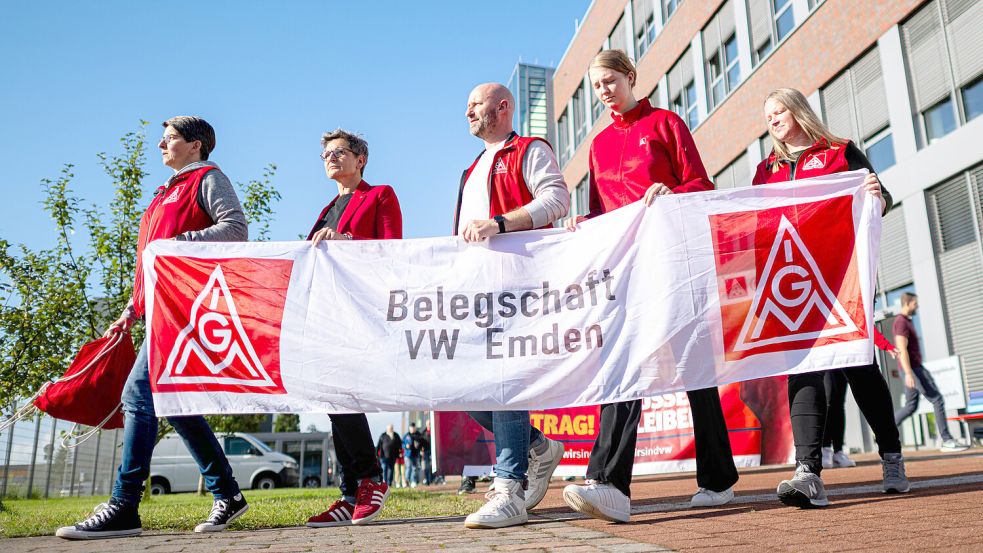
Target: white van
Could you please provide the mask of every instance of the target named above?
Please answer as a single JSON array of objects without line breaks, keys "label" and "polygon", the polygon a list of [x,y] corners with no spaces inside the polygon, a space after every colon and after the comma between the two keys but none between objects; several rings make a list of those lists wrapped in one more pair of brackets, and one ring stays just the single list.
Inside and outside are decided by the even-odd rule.
[{"label": "white van", "polygon": [[[244,433],[216,434],[225,452],[239,486],[244,489],[267,489],[296,486],[299,478],[297,462],[288,455],[272,451],[268,446],[253,436]],[[151,462],[151,493],[155,495],[182,492],[192,492],[197,490],[200,474],[198,467],[179,435],[169,434],[156,445]]]}]

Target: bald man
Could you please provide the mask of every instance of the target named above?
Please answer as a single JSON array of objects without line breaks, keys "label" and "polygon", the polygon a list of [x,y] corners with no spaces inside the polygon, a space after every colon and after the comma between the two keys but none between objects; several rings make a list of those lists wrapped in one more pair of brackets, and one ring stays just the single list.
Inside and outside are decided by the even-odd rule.
[{"label": "bald man", "polygon": [[[549,227],[568,212],[570,197],[551,146],[541,138],[518,136],[512,125],[515,102],[511,92],[502,84],[488,83],[477,86],[469,95],[466,112],[471,134],[483,141],[484,149],[463,174],[461,179],[453,232],[468,242],[480,242],[498,234]],[[564,449],[562,443],[547,438],[529,423],[529,411],[504,411],[500,412],[469,412],[471,418],[494,434],[496,449],[495,479],[489,501],[480,509],[466,518],[465,525],[469,528],[498,528],[523,524],[528,520],[527,510],[535,507],[545,496],[550,477],[562,458]]]}]

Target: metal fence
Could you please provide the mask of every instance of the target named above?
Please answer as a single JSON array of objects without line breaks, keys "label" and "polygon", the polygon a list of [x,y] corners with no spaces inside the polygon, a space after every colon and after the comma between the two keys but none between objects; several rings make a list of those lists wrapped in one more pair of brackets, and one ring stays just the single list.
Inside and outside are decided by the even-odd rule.
[{"label": "metal fence", "polygon": [[49,416],[36,415],[33,419],[18,422],[0,434],[0,497],[32,497],[39,498],[96,495],[108,495],[111,491],[120,454],[123,434],[121,429],[100,431],[77,447],[68,449],[61,445],[63,434],[71,430],[73,423],[56,419]]}]

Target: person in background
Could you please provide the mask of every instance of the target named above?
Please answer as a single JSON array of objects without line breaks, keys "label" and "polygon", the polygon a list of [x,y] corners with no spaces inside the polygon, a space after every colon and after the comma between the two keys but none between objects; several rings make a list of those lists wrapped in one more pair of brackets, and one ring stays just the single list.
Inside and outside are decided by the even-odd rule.
[{"label": "person in background", "polygon": [[434,480],[432,469],[431,446],[432,448],[431,422],[429,418],[425,421],[425,427],[421,433],[421,469],[423,473],[424,483],[428,486],[432,484]]},{"label": "person in background", "polygon": [[401,454],[401,450],[402,438],[395,432],[392,424],[386,426],[387,427],[385,432],[380,435],[376,447],[383,470],[383,479],[388,485],[392,486],[396,467],[396,462]]},{"label": "person in background", "polygon": [[949,430],[946,418],[944,397],[938,388],[931,374],[923,365],[919,338],[912,320],[918,309],[918,299],[915,294],[906,292],[901,295],[901,312],[894,320],[892,328],[896,345],[899,351],[898,360],[904,374],[906,404],[894,413],[895,424],[899,425],[916,411],[919,403],[919,394],[923,395],[933,405],[936,425],[942,442],[940,449],[945,452],[962,451],[968,449],[969,445],[955,440]]},{"label": "person in background", "polygon": [[421,450],[420,436],[415,423],[410,423],[408,432],[403,437],[403,447],[406,472],[406,480],[409,487],[415,488],[419,483],[420,458]]},{"label": "person in background", "polygon": [[[864,189],[881,204],[882,213],[886,213],[892,205],[891,195],[882,186],[865,155],[851,141],[834,136],[816,114],[800,90],[781,88],[770,93],[764,104],[764,115],[773,146],[772,152],[758,165],[752,184],[759,185],[784,182],[852,170],[867,169],[869,173],[864,181]],[[792,478],[781,482],[777,490],[779,499],[785,504],[804,508],[828,506],[828,500],[821,477],[823,432],[826,422],[827,402],[822,372],[789,375],[787,385],[797,467]],[[893,419],[893,405],[887,385],[875,360],[872,364],[842,369],[849,382],[861,410],[874,432],[882,462],[882,488],[885,493],[904,493],[911,489],[906,475],[898,430]]]}]

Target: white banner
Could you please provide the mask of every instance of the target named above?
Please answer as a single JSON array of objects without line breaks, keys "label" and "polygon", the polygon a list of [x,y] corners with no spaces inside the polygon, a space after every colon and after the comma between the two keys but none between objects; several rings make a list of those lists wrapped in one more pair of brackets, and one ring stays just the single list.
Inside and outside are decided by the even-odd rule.
[{"label": "white banner", "polygon": [[528,409],[586,405],[649,397],[676,390],[703,388],[736,381],[871,363],[873,357],[871,306],[880,228],[879,203],[861,190],[864,173],[855,171],[796,183],[659,197],[648,209],[639,202],[584,223],[576,233],[559,229],[509,234],[471,245],[456,237],[383,241],[332,241],[313,249],[308,242],[260,243],[153,242],[144,254],[151,382],[158,416],[225,413]]}]

